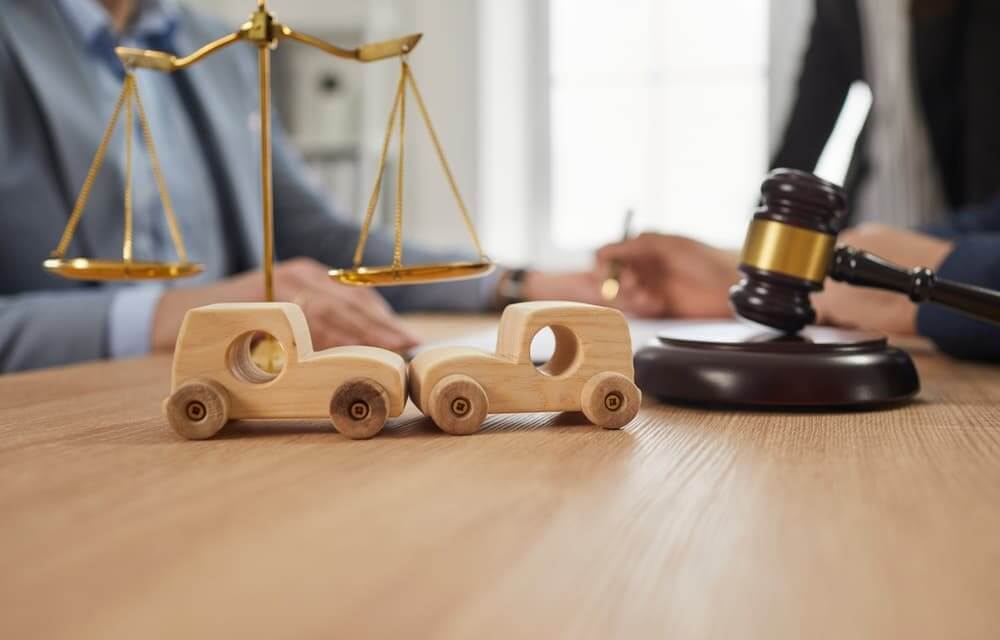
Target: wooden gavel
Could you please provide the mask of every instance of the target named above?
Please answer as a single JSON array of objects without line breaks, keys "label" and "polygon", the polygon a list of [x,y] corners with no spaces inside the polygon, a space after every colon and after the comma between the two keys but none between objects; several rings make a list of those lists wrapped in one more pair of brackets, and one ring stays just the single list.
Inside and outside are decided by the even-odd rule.
[{"label": "wooden gavel", "polygon": [[745,318],[790,333],[796,333],[817,319],[808,296],[822,289],[826,276],[849,284],[904,293],[915,303],[929,302],[960,311],[974,317],[1000,323],[1000,292],[937,278],[932,270],[924,267],[905,269],[869,253],[845,246],[836,247],[837,235],[845,226],[847,210],[845,194],[840,187],[808,173],[789,169],[776,169],[767,176],[761,187],[762,199],[748,230],[739,268],[745,277],[730,290],[730,301],[736,313]]}]

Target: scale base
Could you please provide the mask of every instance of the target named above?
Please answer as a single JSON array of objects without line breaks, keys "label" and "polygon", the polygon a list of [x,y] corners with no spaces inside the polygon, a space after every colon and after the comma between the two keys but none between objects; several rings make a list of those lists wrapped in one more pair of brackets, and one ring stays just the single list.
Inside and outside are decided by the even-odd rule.
[{"label": "scale base", "polygon": [[905,352],[888,344],[886,337],[880,334],[810,326],[795,336],[790,336],[756,325],[730,321],[689,323],[669,329],[638,351],[635,356],[636,383],[644,393],[669,401],[695,404],[784,408],[866,408],[909,400],[919,391],[919,378],[910,356]]}]

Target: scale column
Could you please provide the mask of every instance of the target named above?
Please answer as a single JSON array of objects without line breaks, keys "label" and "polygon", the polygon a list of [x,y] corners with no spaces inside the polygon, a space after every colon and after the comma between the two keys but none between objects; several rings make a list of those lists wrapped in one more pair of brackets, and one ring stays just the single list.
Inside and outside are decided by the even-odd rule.
[{"label": "scale column", "polygon": [[273,183],[271,137],[271,50],[277,43],[273,17],[267,9],[265,0],[258,0],[258,9],[252,14],[247,39],[258,47],[258,60],[259,92],[261,184],[263,227],[263,266],[266,302],[274,302],[273,277],[274,248],[273,209]]},{"label": "scale column", "polygon": [[260,107],[261,151],[261,179],[264,249],[263,253],[265,289],[265,297],[268,302],[274,302],[273,279],[274,245],[273,214],[273,186],[271,144],[270,83],[270,64],[271,52],[268,44],[260,44],[259,48]]}]

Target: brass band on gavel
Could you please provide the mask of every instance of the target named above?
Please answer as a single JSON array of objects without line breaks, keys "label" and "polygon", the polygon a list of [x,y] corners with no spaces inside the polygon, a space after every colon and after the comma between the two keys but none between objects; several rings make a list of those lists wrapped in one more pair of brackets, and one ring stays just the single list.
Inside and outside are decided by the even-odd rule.
[{"label": "brass band on gavel", "polygon": [[811,281],[820,284],[826,278],[835,246],[836,236],[772,220],[756,219],[751,222],[741,256],[741,263],[760,270],[778,273]]}]

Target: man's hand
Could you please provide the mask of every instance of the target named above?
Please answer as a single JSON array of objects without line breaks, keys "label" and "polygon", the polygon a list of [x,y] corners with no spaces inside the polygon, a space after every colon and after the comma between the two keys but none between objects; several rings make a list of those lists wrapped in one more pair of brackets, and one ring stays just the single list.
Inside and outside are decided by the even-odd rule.
[{"label": "man's hand", "polygon": [[[834,281],[828,278],[825,282],[823,291],[811,297],[820,323],[841,326],[876,330],[898,334],[915,334],[917,306],[902,294],[854,286]],[[913,231],[896,229],[878,224],[864,224],[839,234],[838,244],[846,245],[869,252],[906,268],[922,266],[937,270],[953,249],[953,243]]]},{"label": "man's hand", "polygon": [[621,287],[615,304],[627,313],[642,317],[706,318],[729,317],[731,313],[728,297],[728,289],[739,280],[737,255],[733,252],[718,249],[686,237],[646,233],[633,239],[603,247],[597,254],[599,272],[608,273],[612,260],[621,265],[620,279]]},{"label": "man's hand", "polygon": [[[371,288],[342,285],[329,280],[327,267],[309,258],[296,258],[275,264],[274,273],[275,296],[278,300],[294,302],[302,308],[310,328],[315,349],[322,349],[334,346],[363,344],[404,352],[417,344],[420,340],[406,329],[381,295]],[[184,316],[190,308],[218,302],[251,302],[264,300],[263,279],[260,272],[248,272],[207,286],[186,288],[181,287],[169,289],[161,298],[155,314],[151,339],[153,351],[168,351],[173,349]]]}]

